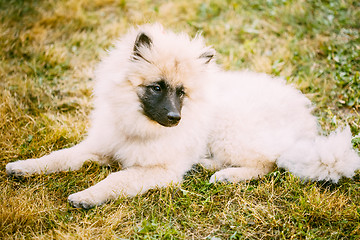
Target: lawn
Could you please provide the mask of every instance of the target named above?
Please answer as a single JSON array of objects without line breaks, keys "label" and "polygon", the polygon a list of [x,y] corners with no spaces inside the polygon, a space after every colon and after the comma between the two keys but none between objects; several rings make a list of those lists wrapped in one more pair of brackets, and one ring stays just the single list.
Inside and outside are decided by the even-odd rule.
[{"label": "lawn", "polygon": [[39,157],[58,149],[72,146],[82,140],[86,132],[91,105],[93,78],[93,69],[115,40],[133,25],[156,21],[175,31],[184,31],[193,36],[200,31],[208,44],[216,48],[218,63],[225,69],[234,70],[246,68],[282,77],[302,91],[314,104],[314,111],[325,134],[346,124],[352,128],[354,148],[360,149],[360,2],[356,0],[255,0],[251,1],[211,0],[144,1],[82,0],[0,0],[0,239],[249,239],[360,239],[360,173],[352,179],[343,179],[337,184],[322,182],[305,182],[279,168],[261,179],[233,184],[210,184],[208,180],[213,172],[197,166],[187,174],[183,184],[150,191],[143,195],[132,198],[121,198],[106,205],[87,210],[73,208],[67,202],[68,195],[86,188],[105,178],[110,172],[120,170],[119,165],[107,167],[88,162],[80,171],[28,177],[18,179],[5,176],[5,164],[15,160]]}]

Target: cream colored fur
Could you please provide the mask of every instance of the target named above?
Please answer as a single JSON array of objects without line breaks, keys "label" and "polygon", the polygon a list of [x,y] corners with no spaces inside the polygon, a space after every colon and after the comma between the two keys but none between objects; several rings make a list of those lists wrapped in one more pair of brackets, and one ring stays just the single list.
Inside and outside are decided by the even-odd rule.
[{"label": "cream colored fur", "polygon": [[[267,75],[245,71],[241,72],[224,72],[218,69],[214,61],[207,62],[201,55],[214,50],[205,46],[202,38],[198,36],[191,40],[186,34],[177,34],[164,30],[158,23],[133,29],[116,43],[115,47],[99,65],[96,71],[96,84],[94,90],[94,110],[92,114],[92,125],[85,140],[72,148],[60,150],[38,159],[32,159],[10,163],[5,167],[8,174],[17,176],[79,169],[88,160],[106,163],[103,159],[110,159],[121,162],[123,170],[111,174],[104,180],[86,190],[68,196],[70,203],[76,207],[88,208],[122,196],[134,196],[153,188],[181,182],[183,176],[196,162],[218,170],[209,181],[227,181],[234,182],[259,177],[271,171],[276,164],[289,170],[304,179],[337,181],[342,176],[351,177],[356,169],[360,168],[360,159],[351,145],[351,134],[348,128],[326,137],[319,136],[315,117],[311,115],[311,102],[294,88],[288,85],[281,78],[273,78]],[[137,93],[142,89],[138,87],[161,78],[166,79],[170,85],[184,84],[186,94],[182,110],[182,119],[177,127],[164,127],[148,118],[143,114]],[[139,32],[144,32],[151,37],[153,43],[150,49],[145,47],[139,49],[146,60],[132,60],[134,42]]]}]

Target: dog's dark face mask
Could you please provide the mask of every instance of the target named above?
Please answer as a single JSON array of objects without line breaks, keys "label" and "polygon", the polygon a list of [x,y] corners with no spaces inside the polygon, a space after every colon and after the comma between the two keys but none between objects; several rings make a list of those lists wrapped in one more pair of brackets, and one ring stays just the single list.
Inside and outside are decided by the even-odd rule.
[{"label": "dog's dark face mask", "polygon": [[143,110],[145,115],[152,120],[153,120],[164,126],[169,127],[177,126],[181,118],[181,111],[184,95],[185,95],[183,87],[181,86],[175,88],[168,85],[165,80],[161,80],[146,86],[142,86],[143,90],[142,94],[139,94],[140,102],[141,100]]},{"label": "dog's dark face mask", "polygon": [[[159,80],[149,84],[138,86],[142,89],[137,93],[140,100],[144,115],[163,126],[168,127],[173,127],[178,125],[181,119],[181,111],[185,94],[184,87],[181,85],[175,87],[168,84],[165,78],[159,77]],[[145,47],[151,49],[153,43],[150,37],[143,33],[139,33],[135,42],[133,50],[133,54],[132,61],[145,61],[150,64],[152,63],[142,55],[140,50]],[[213,56],[212,52],[207,52],[198,57],[205,59],[205,64],[209,63]]]}]

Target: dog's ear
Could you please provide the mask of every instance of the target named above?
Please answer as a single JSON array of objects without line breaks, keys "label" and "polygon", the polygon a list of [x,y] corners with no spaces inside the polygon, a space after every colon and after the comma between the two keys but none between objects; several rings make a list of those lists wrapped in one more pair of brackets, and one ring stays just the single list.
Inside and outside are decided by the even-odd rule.
[{"label": "dog's ear", "polygon": [[200,59],[204,59],[205,63],[206,64],[207,64],[213,59],[215,55],[215,51],[213,49],[209,49],[209,50],[205,52],[199,56]]},{"label": "dog's ear", "polygon": [[142,33],[139,33],[135,41],[135,43],[133,49],[133,58],[134,60],[138,60],[140,58],[144,59],[145,61],[150,62],[142,56],[139,49],[142,47],[151,48],[152,42],[151,38],[147,35],[145,33],[141,32]]}]

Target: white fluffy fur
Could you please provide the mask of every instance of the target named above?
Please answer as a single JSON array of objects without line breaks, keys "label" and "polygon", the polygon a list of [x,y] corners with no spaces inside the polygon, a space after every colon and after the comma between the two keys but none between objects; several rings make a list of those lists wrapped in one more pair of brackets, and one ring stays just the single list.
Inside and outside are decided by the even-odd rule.
[{"label": "white fluffy fur", "polygon": [[[234,182],[259,177],[271,171],[275,165],[285,168],[304,179],[337,181],[341,176],[352,177],[355,170],[360,168],[360,159],[351,145],[351,134],[349,128],[333,133],[328,137],[319,136],[315,117],[311,115],[311,102],[294,88],[288,85],[281,79],[262,74],[245,71],[241,72],[224,72],[219,70],[213,61],[206,63],[206,59],[199,57],[204,53],[213,50],[204,45],[202,38],[198,36],[191,40],[186,34],[175,34],[165,30],[158,23],[133,29],[116,43],[115,47],[96,69],[96,84],[94,90],[94,110],[92,114],[92,124],[86,139],[78,145],[71,148],[57,151],[38,159],[32,159],[10,163],[6,167],[7,173],[13,175],[22,175],[79,169],[85,161],[91,160],[105,163],[108,158],[121,162],[124,169],[110,175],[104,180],[86,190],[70,195],[69,200],[73,206],[88,208],[122,196],[134,196],[151,188],[181,182],[184,173],[197,163],[219,170],[211,177],[210,182],[227,181]],[[167,79],[170,85],[183,84],[186,92],[182,112],[182,119],[177,127],[164,127],[144,116],[137,94],[140,85],[156,80],[160,77]],[[140,48],[142,56],[149,61],[131,59],[135,39],[139,32],[144,32],[151,37],[153,44],[150,49],[145,47]]]},{"label": "white fluffy fur", "polygon": [[346,127],[343,131],[338,130],[327,137],[319,135],[316,118],[311,114],[311,102],[296,89],[286,84],[283,79],[271,77],[265,74],[243,71],[245,72],[220,72],[216,83],[218,91],[215,121],[210,135],[209,146],[212,157],[210,161],[206,159],[202,160],[204,164],[221,170],[212,175],[211,181],[227,181],[234,182],[258,177],[268,173],[275,165],[287,169],[303,179],[316,180],[328,180],[336,182],[343,176],[352,178],[355,170],[360,168],[360,158],[352,147],[350,127]]}]

